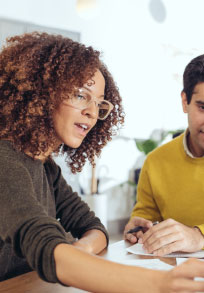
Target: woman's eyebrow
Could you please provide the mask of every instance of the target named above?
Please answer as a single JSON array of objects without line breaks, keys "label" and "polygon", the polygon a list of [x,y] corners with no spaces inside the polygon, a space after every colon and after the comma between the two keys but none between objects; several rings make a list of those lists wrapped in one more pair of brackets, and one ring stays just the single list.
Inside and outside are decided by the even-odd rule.
[{"label": "woman's eyebrow", "polygon": [[[82,89],[85,89],[91,93],[92,93],[92,90],[89,88],[85,86],[83,86]],[[104,98],[106,96],[103,94],[98,97],[100,98]]]},{"label": "woman's eyebrow", "polygon": [[87,91],[91,92],[90,88],[89,88],[85,86],[83,86],[82,89],[86,89]]}]

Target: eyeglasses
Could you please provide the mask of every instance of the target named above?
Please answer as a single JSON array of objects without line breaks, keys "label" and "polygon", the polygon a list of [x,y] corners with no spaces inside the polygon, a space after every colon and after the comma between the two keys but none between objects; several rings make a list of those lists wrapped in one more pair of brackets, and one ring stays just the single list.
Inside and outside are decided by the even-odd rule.
[{"label": "eyeglasses", "polygon": [[87,92],[82,89],[78,89],[70,99],[69,98],[70,106],[71,106],[77,109],[82,110],[83,110],[89,107],[92,102],[94,102],[98,110],[98,119],[101,120],[105,120],[113,109],[115,107],[109,101],[105,100],[101,100],[101,101],[95,97],[91,97]]}]

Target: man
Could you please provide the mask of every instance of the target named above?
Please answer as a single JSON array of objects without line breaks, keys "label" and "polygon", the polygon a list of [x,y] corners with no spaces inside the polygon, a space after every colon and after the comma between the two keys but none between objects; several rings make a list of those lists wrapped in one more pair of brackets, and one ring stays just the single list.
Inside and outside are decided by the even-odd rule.
[{"label": "man", "polygon": [[[124,237],[132,243],[142,243],[147,252],[160,256],[177,251],[194,252],[204,248],[204,214],[203,210],[204,206],[204,55],[201,55],[191,61],[187,66],[184,72],[183,79],[183,89],[181,94],[183,110],[188,116],[188,127],[184,134],[182,134],[168,143],[158,148],[149,154],[145,162],[140,175],[137,192],[138,200],[133,210],[130,221],[125,228]],[[141,226],[145,228],[136,233],[126,233],[136,226]],[[153,221],[159,221],[160,223],[153,226]]]}]

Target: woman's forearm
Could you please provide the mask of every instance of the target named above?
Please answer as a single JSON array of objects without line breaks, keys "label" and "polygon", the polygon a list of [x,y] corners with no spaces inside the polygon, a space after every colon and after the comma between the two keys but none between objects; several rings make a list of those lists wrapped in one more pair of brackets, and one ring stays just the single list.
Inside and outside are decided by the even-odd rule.
[{"label": "woman's forearm", "polygon": [[[70,245],[64,244],[60,244],[54,249],[54,254],[56,265],[56,271],[58,279],[65,284],[92,292],[114,292],[120,293],[129,292],[141,292],[145,293],[154,292],[163,292],[158,289],[161,287],[161,280],[165,279],[166,272],[160,272],[132,266],[127,266],[108,261],[96,256],[87,253]],[[157,287],[157,291],[153,289]]]},{"label": "woman's forearm", "polygon": [[83,234],[82,238],[72,244],[75,246],[82,249],[83,250],[90,253],[96,254],[100,253],[103,249],[107,247],[107,240],[105,235],[102,231],[96,229],[90,230]]},{"label": "woman's forearm", "polygon": [[54,255],[56,266],[56,274],[58,279],[61,283],[82,289],[90,292],[101,293],[129,293],[133,292],[138,293],[159,293],[204,292],[204,282],[200,281],[194,281],[194,277],[204,277],[204,267],[203,262],[196,260],[190,260],[184,263],[170,271],[157,271],[134,266],[128,266],[108,261],[101,258],[85,252],[71,245],[65,244],[58,244],[54,250]]}]

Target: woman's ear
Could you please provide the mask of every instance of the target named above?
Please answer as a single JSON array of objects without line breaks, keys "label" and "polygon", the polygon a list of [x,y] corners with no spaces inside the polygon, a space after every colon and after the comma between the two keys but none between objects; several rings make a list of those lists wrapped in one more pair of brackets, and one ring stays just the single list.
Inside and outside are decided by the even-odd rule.
[{"label": "woman's ear", "polygon": [[183,91],[181,93],[182,102],[183,112],[185,113],[189,112],[187,110],[188,107],[186,106],[188,106],[186,93]]}]

